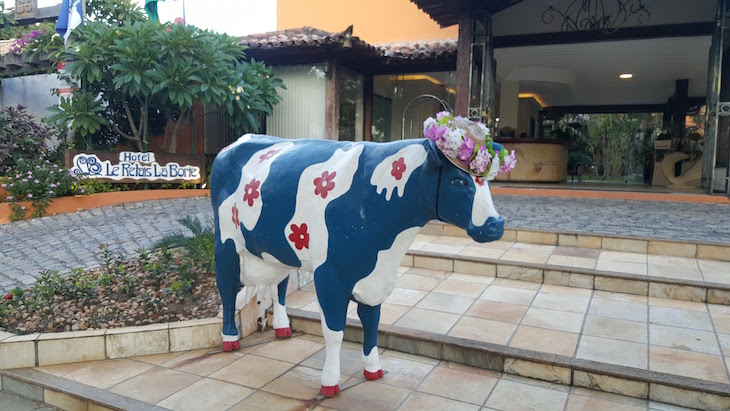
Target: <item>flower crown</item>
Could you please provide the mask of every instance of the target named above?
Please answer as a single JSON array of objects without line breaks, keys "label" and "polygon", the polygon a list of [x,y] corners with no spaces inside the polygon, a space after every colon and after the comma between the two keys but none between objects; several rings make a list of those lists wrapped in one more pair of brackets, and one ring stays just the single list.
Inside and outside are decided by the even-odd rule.
[{"label": "flower crown", "polygon": [[494,149],[489,129],[482,122],[474,122],[459,116],[455,117],[446,110],[437,114],[436,119],[430,117],[424,123],[424,136],[435,143],[436,147],[441,150],[446,157],[456,165],[465,171],[473,175],[483,177],[492,180],[499,174],[506,173],[514,169],[516,162],[514,150],[510,153],[505,149],[501,149],[498,153]]}]

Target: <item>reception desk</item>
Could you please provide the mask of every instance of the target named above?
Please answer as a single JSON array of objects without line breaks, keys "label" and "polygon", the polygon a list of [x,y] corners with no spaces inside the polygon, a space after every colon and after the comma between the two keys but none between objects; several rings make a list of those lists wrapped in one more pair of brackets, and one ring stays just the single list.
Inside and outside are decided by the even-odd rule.
[{"label": "reception desk", "polygon": [[565,146],[571,143],[558,140],[520,139],[508,139],[502,138],[494,140],[510,151],[514,150],[517,162],[515,167],[511,172],[497,176],[496,181],[533,182],[548,182],[557,183],[566,181],[567,177],[568,150]]}]

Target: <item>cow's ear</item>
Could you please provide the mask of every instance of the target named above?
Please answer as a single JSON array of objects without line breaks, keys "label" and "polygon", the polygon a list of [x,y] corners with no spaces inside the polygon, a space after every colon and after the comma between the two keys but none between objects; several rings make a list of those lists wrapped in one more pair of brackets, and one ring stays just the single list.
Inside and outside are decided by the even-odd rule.
[{"label": "cow's ear", "polygon": [[435,146],[434,142],[429,139],[423,139],[423,145],[426,150],[428,159],[428,164],[433,167],[437,168],[441,167],[442,163],[442,159],[440,158],[441,154],[439,150]]}]

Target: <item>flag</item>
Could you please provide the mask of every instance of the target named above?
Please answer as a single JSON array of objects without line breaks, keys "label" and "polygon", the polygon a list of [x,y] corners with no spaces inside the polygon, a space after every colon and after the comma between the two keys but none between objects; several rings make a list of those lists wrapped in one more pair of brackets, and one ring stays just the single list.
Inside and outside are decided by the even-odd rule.
[{"label": "flag", "polygon": [[144,8],[147,14],[149,19],[154,22],[158,22],[159,20],[157,8],[157,5],[158,1],[165,1],[163,0],[145,0],[145,4]]},{"label": "flag", "polygon": [[73,29],[79,26],[83,22],[81,0],[63,0],[60,13],[56,25],[56,32],[64,38],[64,42],[66,42]]}]

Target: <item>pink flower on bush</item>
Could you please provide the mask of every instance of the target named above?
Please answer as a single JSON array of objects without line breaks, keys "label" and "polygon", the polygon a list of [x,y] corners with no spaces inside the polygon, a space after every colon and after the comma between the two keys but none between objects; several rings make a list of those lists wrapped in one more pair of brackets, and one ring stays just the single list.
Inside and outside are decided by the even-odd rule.
[{"label": "pink flower on bush", "polygon": [[37,180],[36,178],[34,181],[35,184],[38,184],[39,182],[38,178]]},{"label": "pink flower on bush", "polygon": [[5,188],[6,186],[6,184],[4,183],[0,185],[0,187]]},{"label": "pink flower on bush", "polygon": [[13,196],[8,196],[7,195],[6,200],[9,201],[13,200]]},{"label": "pink flower on bush", "polygon": [[28,198],[33,198],[33,194],[32,193],[28,193]]},{"label": "pink flower on bush", "polygon": [[25,206],[21,206],[21,209],[24,210],[27,208]]}]

